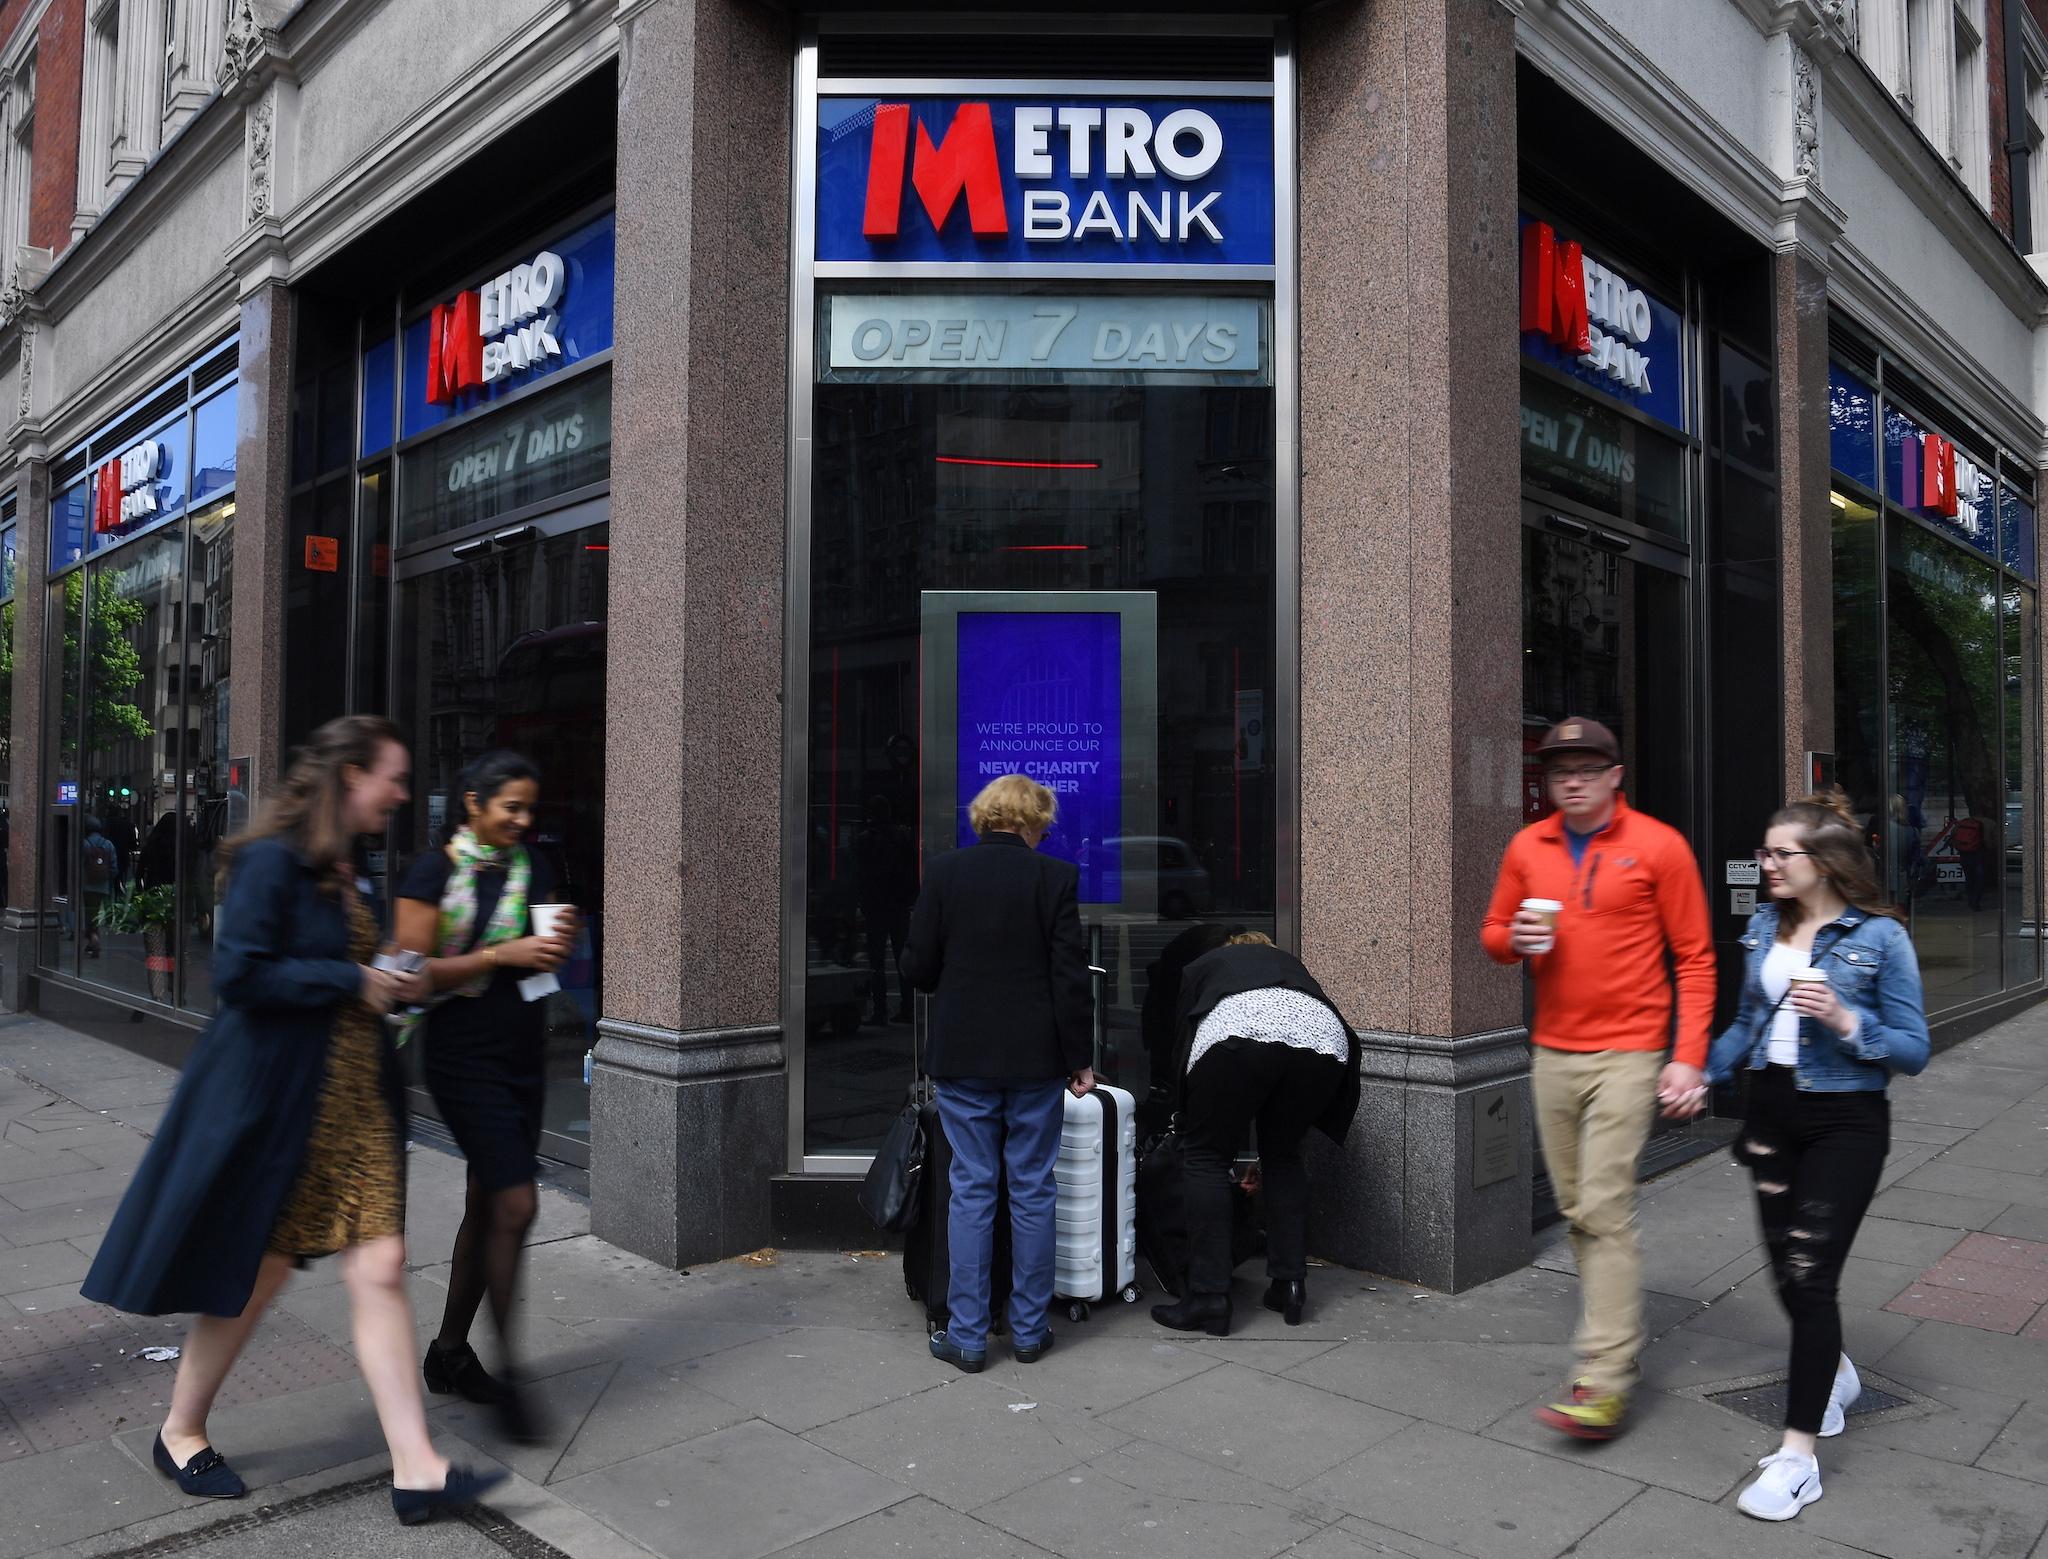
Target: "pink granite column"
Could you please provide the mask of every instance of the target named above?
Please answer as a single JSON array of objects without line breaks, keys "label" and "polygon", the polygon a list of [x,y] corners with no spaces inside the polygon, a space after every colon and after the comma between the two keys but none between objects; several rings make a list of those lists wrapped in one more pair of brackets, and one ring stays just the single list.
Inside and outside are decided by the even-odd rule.
[{"label": "pink granite column", "polygon": [[[1486,960],[1476,937],[1499,857],[1519,821],[1521,670],[1517,314],[1517,154],[1514,20],[1496,0],[1346,0],[1305,14],[1300,49],[1302,432],[1302,953],[1365,1040],[1365,1098],[1346,1150],[1321,1163],[1314,1247],[1321,1255],[1442,1288],[1462,1288],[1525,1264],[1530,1247],[1531,1167],[1520,979]],[[1474,1158],[1495,1125],[1509,1133],[1507,1171]]]},{"label": "pink granite column", "polygon": [[45,721],[46,618],[50,492],[49,467],[43,459],[29,458],[16,463],[16,543],[9,746],[9,826],[5,916],[0,926],[0,1009],[31,1011],[42,912],[38,889],[43,844]]},{"label": "pink granite column", "polygon": [[1803,755],[1835,750],[1833,630],[1832,532],[1827,288],[1825,274],[1807,255],[1794,251],[1776,257],[1777,367],[1781,488],[1782,645],[1784,657],[1784,735],[1786,795],[1797,795],[1810,788]]},{"label": "pink granite column", "polygon": [[285,615],[291,569],[289,504],[292,295],[285,285],[268,282],[244,297],[240,324],[236,493],[233,550],[234,591],[230,623],[233,651],[229,721],[231,754],[255,757],[255,802],[276,784],[284,755]]},{"label": "pink granite column", "polygon": [[781,704],[792,40],[786,16],[742,0],[657,0],[630,13],[621,56],[608,708],[605,993],[591,1106],[593,1231],[611,1242],[673,1264],[719,1257],[768,1243],[770,1177],[784,1168],[787,1099],[780,1017]]}]

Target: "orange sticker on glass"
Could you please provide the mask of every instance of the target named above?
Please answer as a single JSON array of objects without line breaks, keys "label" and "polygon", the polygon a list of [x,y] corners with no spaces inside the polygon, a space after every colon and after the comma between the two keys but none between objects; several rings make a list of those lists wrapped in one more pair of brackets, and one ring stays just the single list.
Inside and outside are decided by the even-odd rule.
[{"label": "orange sticker on glass", "polygon": [[339,565],[339,545],[337,537],[307,536],[305,543],[305,566],[312,571],[331,573],[337,572]]}]

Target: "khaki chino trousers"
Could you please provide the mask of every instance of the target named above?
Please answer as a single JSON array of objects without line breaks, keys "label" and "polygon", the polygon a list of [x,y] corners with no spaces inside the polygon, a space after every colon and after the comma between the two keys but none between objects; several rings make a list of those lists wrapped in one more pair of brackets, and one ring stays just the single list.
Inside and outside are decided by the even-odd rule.
[{"label": "khaki chino trousers", "polygon": [[1575,1345],[1579,1361],[1577,1377],[1599,1390],[1628,1393],[1639,1380],[1638,1358],[1645,1341],[1641,1253],[1637,1222],[1637,1165],[1653,1123],[1658,1079],[1666,1060],[1665,1052],[1605,1051],[1574,1052],[1536,1046],[1532,1061],[1532,1086],[1540,1144],[1562,1216],[1566,1220],[1581,1282],[1582,1314]]}]

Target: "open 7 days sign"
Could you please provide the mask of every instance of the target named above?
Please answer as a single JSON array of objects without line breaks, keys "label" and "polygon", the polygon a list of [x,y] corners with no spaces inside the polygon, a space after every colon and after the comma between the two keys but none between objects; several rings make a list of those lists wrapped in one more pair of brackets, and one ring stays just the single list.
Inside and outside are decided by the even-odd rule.
[{"label": "open 7 days sign", "polygon": [[1273,255],[1273,109],[1267,99],[1050,100],[988,97],[907,100],[827,99],[820,103],[816,258],[821,262],[1080,263],[1271,266]]}]

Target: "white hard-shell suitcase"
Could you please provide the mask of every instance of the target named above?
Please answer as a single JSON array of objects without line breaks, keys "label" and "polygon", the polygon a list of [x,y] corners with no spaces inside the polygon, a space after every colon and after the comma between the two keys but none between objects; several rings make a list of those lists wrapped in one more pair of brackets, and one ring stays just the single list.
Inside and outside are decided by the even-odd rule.
[{"label": "white hard-shell suitcase", "polygon": [[1136,1283],[1137,1251],[1136,1198],[1136,1109],[1131,1092],[1101,1083],[1081,1098],[1067,1092],[1057,1168],[1057,1251],[1054,1290],[1073,1321],[1085,1320],[1092,1305],[1115,1297],[1134,1304],[1143,1296]]}]

